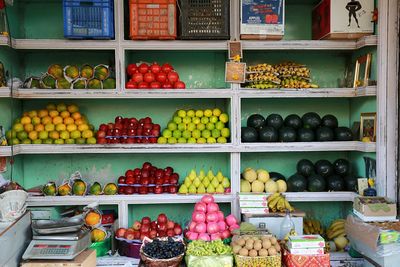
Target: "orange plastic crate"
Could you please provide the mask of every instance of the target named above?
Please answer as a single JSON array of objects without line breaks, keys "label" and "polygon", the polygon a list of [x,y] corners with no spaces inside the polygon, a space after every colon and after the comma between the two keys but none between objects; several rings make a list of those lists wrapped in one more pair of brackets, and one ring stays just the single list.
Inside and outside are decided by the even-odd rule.
[{"label": "orange plastic crate", "polygon": [[135,40],[160,39],[176,39],[177,35],[176,0],[130,0],[129,4],[130,6],[130,38]]}]

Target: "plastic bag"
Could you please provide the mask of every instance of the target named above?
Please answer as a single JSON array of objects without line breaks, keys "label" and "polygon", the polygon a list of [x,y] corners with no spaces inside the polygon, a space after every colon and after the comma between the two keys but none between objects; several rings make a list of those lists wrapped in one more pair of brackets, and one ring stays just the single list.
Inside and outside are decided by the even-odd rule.
[{"label": "plastic bag", "polygon": [[231,255],[208,256],[200,256],[186,255],[185,258],[186,263],[187,267],[205,267],[203,266],[212,267],[232,267],[233,265],[233,256]]}]

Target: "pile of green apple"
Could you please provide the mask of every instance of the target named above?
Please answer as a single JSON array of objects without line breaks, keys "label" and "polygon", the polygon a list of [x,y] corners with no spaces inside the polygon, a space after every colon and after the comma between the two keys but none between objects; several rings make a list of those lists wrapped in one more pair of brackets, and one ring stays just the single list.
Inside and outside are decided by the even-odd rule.
[{"label": "pile of green apple", "polygon": [[219,108],[198,110],[177,110],[169,122],[166,129],[163,129],[162,136],[158,138],[158,144],[170,144],[181,143],[202,144],[227,143],[230,136],[230,130],[227,125],[229,118],[228,114],[224,113]]},{"label": "pile of green apple", "polygon": [[178,192],[181,194],[199,194],[210,193],[208,194],[217,193],[226,193],[230,192],[230,180],[221,173],[219,170],[215,176],[211,168],[206,175],[202,168],[197,175],[196,171],[193,168],[185,179],[183,184],[180,187]]}]

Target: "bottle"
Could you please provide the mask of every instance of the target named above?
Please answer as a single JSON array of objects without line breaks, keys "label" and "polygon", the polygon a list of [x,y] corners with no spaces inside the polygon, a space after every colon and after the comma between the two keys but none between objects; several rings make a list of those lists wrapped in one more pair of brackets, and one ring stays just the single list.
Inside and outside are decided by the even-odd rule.
[{"label": "bottle", "polygon": [[291,231],[295,229],[295,227],[294,223],[291,218],[290,212],[287,208],[285,217],[281,224],[280,228],[280,232],[279,239],[283,240]]}]

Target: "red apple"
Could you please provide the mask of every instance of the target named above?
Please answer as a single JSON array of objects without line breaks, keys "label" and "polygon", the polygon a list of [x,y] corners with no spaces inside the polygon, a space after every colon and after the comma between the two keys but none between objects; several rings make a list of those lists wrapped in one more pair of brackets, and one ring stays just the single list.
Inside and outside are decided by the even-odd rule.
[{"label": "red apple", "polygon": [[120,176],[118,179],[118,184],[125,184],[125,177],[124,176]]},{"label": "red apple", "polygon": [[97,138],[105,138],[106,134],[106,131],[99,130],[98,132],[97,130],[96,137]]},{"label": "red apple", "polygon": [[136,168],[133,170],[135,176],[136,175],[140,175],[141,173],[141,169],[137,168]]},{"label": "red apple", "polygon": [[176,185],[170,185],[168,188],[168,192],[171,194],[176,194],[178,190],[178,186]]},{"label": "red apple", "polygon": [[127,184],[131,185],[135,183],[135,178],[133,177],[126,177],[125,182]]},{"label": "red apple", "polygon": [[168,229],[166,232],[167,236],[169,237],[173,237],[175,234],[174,229]]},{"label": "red apple", "polygon": [[142,233],[140,236],[140,240],[144,240],[145,237],[149,237],[149,233]]},{"label": "red apple", "polygon": [[173,89],[173,87],[171,83],[167,82],[165,82],[164,84],[163,82],[162,88],[165,89]]},{"label": "red apple", "polygon": [[144,82],[140,82],[138,85],[138,88],[141,89],[148,89],[149,88],[149,84],[143,81]]},{"label": "red apple", "polygon": [[162,71],[166,73],[168,73],[173,70],[173,67],[168,63],[166,63],[162,65]]},{"label": "red apple", "polygon": [[158,185],[163,185],[164,183],[164,179],[161,177],[157,177],[155,181],[155,184]]},{"label": "red apple", "polygon": [[157,231],[155,230],[151,230],[149,234],[149,238],[153,239],[157,237]]},{"label": "red apple", "polygon": [[151,229],[157,229],[157,225],[156,221],[152,221],[151,224]]},{"label": "red apple", "polygon": [[177,83],[175,82],[179,81],[179,77],[178,73],[177,73],[173,71],[171,72],[169,72],[167,76],[169,81],[172,83]]},{"label": "red apple", "polygon": [[129,118],[129,123],[137,124],[138,122],[136,118],[132,117],[133,118]]},{"label": "red apple", "polygon": [[163,169],[156,169],[155,174],[154,172],[155,177],[161,177],[165,174],[164,173]]},{"label": "red apple", "polygon": [[176,223],[174,227],[174,231],[175,235],[181,235],[182,233],[182,229],[180,225]]},{"label": "red apple", "polygon": [[110,130],[114,129],[114,123],[109,123],[107,124],[108,130]]},{"label": "red apple", "polygon": [[125,192],[124,187],[118,187],[118,194],[122,195],[126,193]]},{"label": "red apple", "polygon": [[154,192],[154,187],[148,187],[148,192],[149,194],[153,194]]},{"label": "red apple", "polygon": [[116,230],[115,235],[119,238],[124,238],[125,232],[126,234],[127,229],[123,228],[120,228]]},{"label": "red apple", "polygon": [[130,137],[128,139],[127,137],[127,142],[125,143],[130,144],[131,144],[135,143],[135,139],[131,137]]},{"label": "red apple", "polygon": [[143,123],[152,123],[152,119],[150,117],[147,117],[143,118]]},{"label": "red apple", "polygon": [[133,240],[134,238],[134,230],[132,229],[127,229],[124,235],[124,239],[125,238],[129,240]]},{"label": "red apple", "polygon": [[141,223],[139,221],[135,221],[133,225],[132,224],[132,229],[136,230],[140,230],[141,228]]},{"label": "red apple", "polygon": [[173,87],[177,89],[185,89],[185,87],[186,87],[184,82],[180,81],[176,81],[178,82],[175,82]]},{"label": "red apple", "polygon": [[152,164],[148,162],[144,162],[146,163],[143,163],[142,168],[142,170],[146,170],[151,169],[149,168],[153,165]]},{"label": "red apple", "polygon": [[154,81],[150,83],[150,88],[153,89],[160,89],[161,87],[161,83],[157,82],[154,82]]},{"label": "red apple", "polygon": [[158,225],[158,230],[161,231],[166,231],[167,230],[166,225],[165,223],[158,223],[157,227]]},{"label": "red apple", "polygon": [[125,176],[128,177],[134,177],[134,172],[132,170],[128,170],[125,172]]},{"label": "red apple", "polygon": [[140,186],[139,189],[138,193],[141,194],[148,194],[148,190],[147,186]]},{"label": "red apple", "polygon": [[165,174],[169,176],[173,173],[173,168],[171,167],[166,167],[164,170]]},{"label": "red apple", "polygon": [[148,83],[150,84],[151,83],[155,80],[155,74],[150,72],[146,73],[145,73],[143,77],[143,80]]},{"label": "red apple", "polygon": [[121,117],[123,116],[118,116],[116,117],[115,118],[115,123],[121,123],[123,118]]},{"label": "red apple", "polygon": [[149,66],[145,63],[141,63],[138,67],[139,72],[143,74],[147,73],[149,70]]},{"label": "red apple", "polygon": [[156,81],[161,82],[159,83],[164,83],[166,81],[167,77],[167,75],[163,72],[159,72],[156,76]]},{"label": "red apple", "polygon": [[106,132],[108,129],[108,125],[104,124],[102,124],[99,126],[99,130],[104,131]]},{"label": "red apple", "polygon": [[150,71],[155,74],[159,73],[161,70],[161,66],[156,63],[153,63],[150,67]]},{"label": "red apple", "polygon": [[160,223],[166,224],[168,220],[167,216],[163,213],[162,213],[158,215],[157,219],[157,223],[160,224],[162,224]]},{"label": "red apple", "polygon": [[114,130],[118,129],[121,130],[124,128],[122,122],[116,122],[114,126]]},{"label": "red apple", "polygon": [[136,72],[137,68],[137,65],[135,64],[128,64],[128,66],[126,68],[127,73],[130,77],[132,75]]},{"label": "red apple", "polygon": [[175,225],[176,224],[172,221],[168,220],[167,223],[167,229],[173,229]]},{"label": "red apple", "polygon": [[124,193],[128,195],[130,195],[134,193],[134,188],[130,186],[126,186],[125,188],[124,186]]},{"label": "red apple", "polygon": [[171,173],[170,179],[170,183],[173,184],[178,184],[179,179],[179,175],[177,173],[173,173],[172,175]]},{"label": "red apple", "polygon": [[126,82],[125,88],[128,89],[136,89],[138,88],[137,83],[133,80],[128,80],[130,81]]},{"label": "red apple", "polygon": [[140,231],[136,231],[136,229],[133,234],[134,234],[134,239],[136,240],[140,239],[140,235],[141,235]]},{"label": "red apple", "polygon": [[107,144],[107,139],[105,138],[97,138],[97,144]]},{"label": "red apple", "polygon": [[148,233],[150,230],[150,224],[142,224],[140,230],[141,233]]},{"label": "red apple", "polygon": [[166,237],[167,236],[165,231],[163,231],[159,230],[158,232],[158,236],[161,237]]},{"label": "red apple", "polygon": [[147,217],[143,217],[141,221],[142,225],[146,225],[144,224],[148,225],[151,224],[151,220],[150,217],[146,216]]},{"label": "red apple", "polygon": [[163,192],[163,187],[160,185],[156,185],[154,189],[154,193],[157,194],[162,194]]}]

